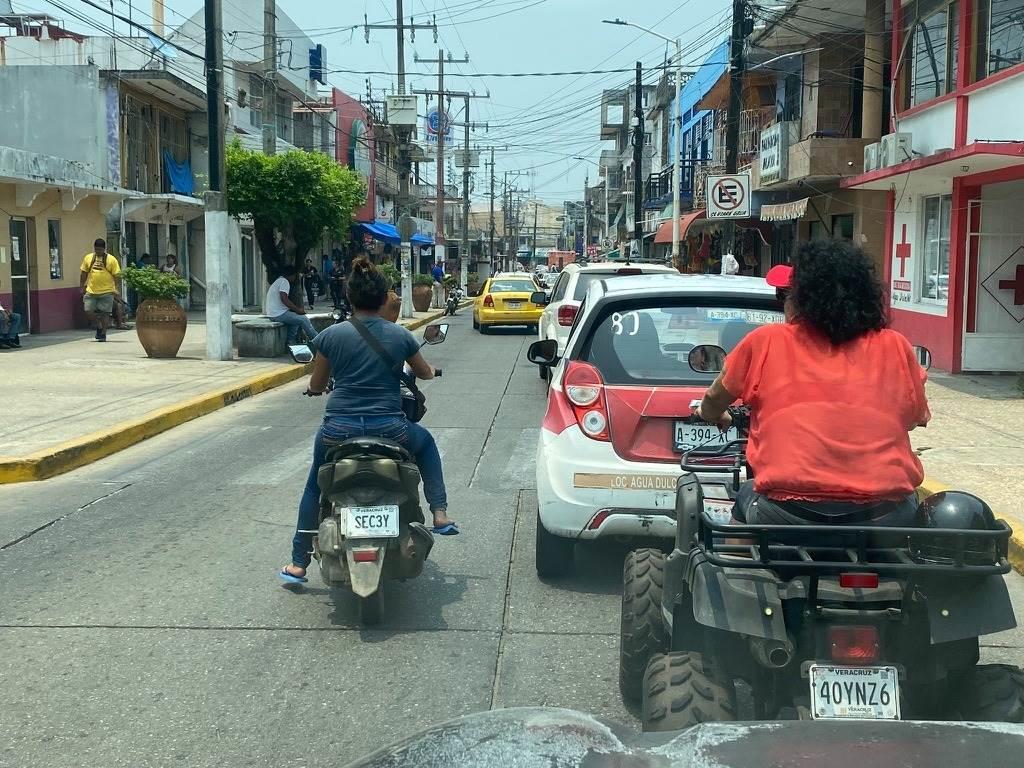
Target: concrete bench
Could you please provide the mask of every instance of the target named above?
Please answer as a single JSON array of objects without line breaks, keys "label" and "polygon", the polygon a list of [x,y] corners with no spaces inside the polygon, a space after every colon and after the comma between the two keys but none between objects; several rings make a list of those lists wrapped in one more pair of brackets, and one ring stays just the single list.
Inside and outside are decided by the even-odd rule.
[{"label": "concrete bench", "polygon": [[238,340],[238,351],[239,357],[275,358],[287,354],[287,328],[283,323],[274,321],[265,317],[258,317],[239,322],[234,326]]}]

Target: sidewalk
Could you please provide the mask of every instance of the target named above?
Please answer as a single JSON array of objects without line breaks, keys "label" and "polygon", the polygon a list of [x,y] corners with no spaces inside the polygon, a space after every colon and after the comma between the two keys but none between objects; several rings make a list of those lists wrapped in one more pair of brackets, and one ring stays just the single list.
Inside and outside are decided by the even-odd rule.
[{"label": "sidewalk", "polygon": [[1017,386],[1017,376],[965,375],[953,376],[932,372],[926,389],[934,418],[927,428],[911,432],[912,444],[922,459],[927,477],[924,490],[938,491],[944,486],[974,493],[987,501],[999,517],[1004,518],[1014,530],[1014,545],[1011,557],[1017,570],[1024,573],[1024,511],[1021,506],[1024,495],[1024,400]]},{"label": "sidewalk", "polygon": [[[197,417],[303,376],[306,367],[294,364],[289,358],[212,361],[205,360],[205,314],[191,312],[185,340],[176,359],[159,360],[147,358],[134,330],[108,332],[108,342],[98,344],[90,331],[74,331],[22,337],[22,351],[0,351],[0,380],[4,383],[5,417],[0,423],[0,484],[42,479],[77,468]],[[440,315],[439,311],[418,314],[402,324],[415,328]]]}]

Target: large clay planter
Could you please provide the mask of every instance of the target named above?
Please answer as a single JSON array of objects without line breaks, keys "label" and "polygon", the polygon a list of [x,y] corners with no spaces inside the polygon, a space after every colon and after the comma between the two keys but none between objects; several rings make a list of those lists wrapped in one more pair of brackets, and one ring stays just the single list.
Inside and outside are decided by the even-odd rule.
[{"label": "large clay planter", "polygon": [[148,356],[152,358],[175,358],[184,338],[187,324],[187,314],[175,300],[146,299],[139,307],[136,314],[136,328],[139,339]]},{"label": "large clay planter", "polygon": [[415,311],[420,312],[425,312],[429,310],[432,301],[433,293],[432,285],[415,285],[412,289],[412,300]]}]

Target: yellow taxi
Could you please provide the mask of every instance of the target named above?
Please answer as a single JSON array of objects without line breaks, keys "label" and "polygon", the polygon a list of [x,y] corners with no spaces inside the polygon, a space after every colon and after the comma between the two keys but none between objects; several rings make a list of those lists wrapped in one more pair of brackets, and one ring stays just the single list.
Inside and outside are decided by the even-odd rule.
[{"label": "yellow taxi", "polygon": [[531,302],[531,294],[540,290],[530,275],[526,273],[500,273],[488,278],[475,301],[473,309],[473,327],[482,334],[487,333],[490,328],[498,326],[526,326],[536,328],[545,307]]}]

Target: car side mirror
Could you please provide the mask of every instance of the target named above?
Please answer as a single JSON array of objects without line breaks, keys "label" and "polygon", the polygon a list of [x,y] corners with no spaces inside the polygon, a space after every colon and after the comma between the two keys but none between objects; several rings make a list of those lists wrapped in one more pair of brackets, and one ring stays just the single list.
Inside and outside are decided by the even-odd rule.
[{"label": "car side mirror", "polygon": [[530,301],[534,304],[543,306],[549,304],[548,294],[544,291],[536,291],[531,294]]},{"label": "car side mirror", "polygon": [[424,331],[424,340],[426,344],[431,345],[439,344],[444,342],[450,325],[444,322],[443,324],[436,324],[428,325]]},{"label": "car side mirror", "polygon": [[914,351],[918,362],[925,371],[929,370],[932,365],[932,356],[930,351],[928,348],[921,346],[914,346]]},{"label": "car side mirror", "polygon": [[528,349],[527,354],[527,359],[536,365],[551,366],[555,365],[559,361],[557,340],[553,339],[546,339],[533,342]]},{"label": "car side mirror", "polygon": [[314,350],[308,345],[303,344],[299,345],[288,345],[289,354],[296,363],[307,364],[313,361],[314,357]]},{"label": "car side mirror", "polygon": [[689,352],[688,363],[695,372],[719,374],[724,368],[726,353],[724,349],[715,345],[697,345]]}]

